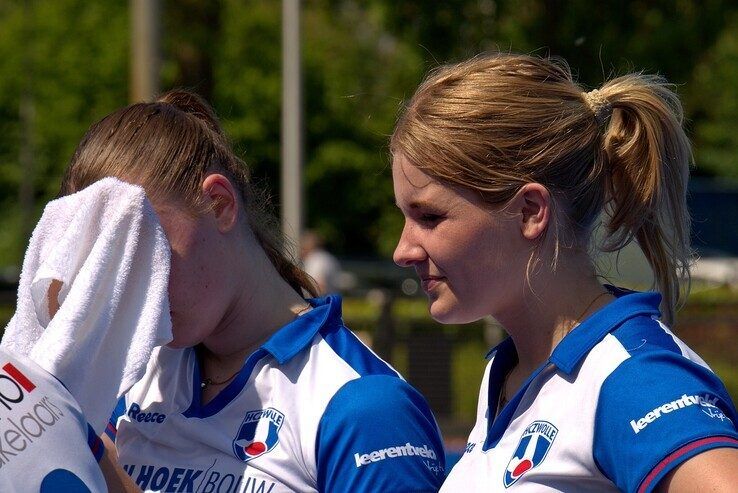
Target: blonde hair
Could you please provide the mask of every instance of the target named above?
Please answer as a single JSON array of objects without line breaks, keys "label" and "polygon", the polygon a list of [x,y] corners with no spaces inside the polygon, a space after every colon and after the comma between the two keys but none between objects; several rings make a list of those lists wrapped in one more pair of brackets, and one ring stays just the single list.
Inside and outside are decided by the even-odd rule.
[{"label": "blonde hair", "polygon": [[691,153],[689,141],[682,127],[683,114],[679,99],[661,77],[635,73],[610,80],[597,90],[586,92],[574,80],[567,64],[560,60],[508,53],[474,58],[458,64],[441,67],[427,77],[403,110],[390,141],[391,154],[400,154],[431,176],[446,183],[478,191],[487,203],[501,204],[512,198],[522,185],[536,181],[547,187],[553,198],[554,218],[552,226],[556,250],[562,247],[580,248],[589,246],[597,217],[606,212],[605,237],[601,246],[602,251],[618,251],[635,238],[654,272],[655,283],[663,296],[662,309],[666,322],[673,322],[676,307],[684,300],[680,280],[689,278],[689,217],[686,205],[686,190]]},{"label": "blonde hair", "polygon": [[197,95],[183,90],[174,90],[163,95],[154,102],[134,104],[116,111],[91,126],[76,149],[62,181],[60,195],[66,195],[82,189],[104,177],[113,176],[141,183],[150,199],[176,200],[194,215],[205,212],[200,186],[208,173],[218,172],[228,177],[239,192],[249,226],[280,276],[302,295],[304,291],[316,297],[317,291],[313,282],[283,251],[284,240],[276,220],[269,210],[267,195],[253,186],[248,168],[233,152],[212,108]]}]

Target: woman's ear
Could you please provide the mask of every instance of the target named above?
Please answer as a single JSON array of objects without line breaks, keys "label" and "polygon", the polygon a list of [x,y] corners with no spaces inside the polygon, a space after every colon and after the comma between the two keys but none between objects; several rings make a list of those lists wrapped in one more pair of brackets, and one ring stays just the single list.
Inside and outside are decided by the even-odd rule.
[{"label": "woman's ear", "polygon": [[218,228],[221,233],[229,232],[234,226],[238,220],[239,196],[229,179],[221,174],[216,173],[208,175],[203,181],[202,186],[202,192],[206,202],[211,205]]},{"label": "woman's ear", "polygon": [[529,240],[534,240],[539,238],[544,233],[548,226],[551,215],[551,197],[549,192],[546,187],[538,183],[529,183],[520,188],[513,201],[513,212],[519,215],[519,226],[523,237]]}]

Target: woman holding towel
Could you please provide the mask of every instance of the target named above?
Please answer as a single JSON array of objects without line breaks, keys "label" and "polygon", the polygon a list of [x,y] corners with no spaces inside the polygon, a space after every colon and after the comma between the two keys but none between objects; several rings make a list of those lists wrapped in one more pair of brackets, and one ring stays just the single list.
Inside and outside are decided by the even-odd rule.
[{"label": "woman holding towel", "polygon": [[211,108],[194,94],[174,90],[152,103],[135,104],[114,112],[92,126],[79,145],[64,176],[61,194],[71,194],[109,175],[143,186],[159,217],[172,249],[169,291],[174,340],[154,353],[145,375],[120,402],[108,428],[107,451],[130,477],[124,480],[146,491],[353,491],[436,491],[444,476],[444,456],[438,428],[425,400],[390,367],[361,343],[342,323],[340,297],[305,299],[304,294],[315,295],[312,281],[283,254],[277,224],[265,211],[244,163],[234,154]]},{"label": "woman holding towel", "polygon": [[[531,56],[499,54],[439,68],[426,79],[404,109],[391,138],[392,168],[396,201],[406,221],[393,258],[399,266],[414,267],[428,296],[430,313],[440,323],[467,323],[492,314],[511,336],[491,351],[480,391],[477,422],[470,434],[466,451],[445,482],[442,492],[492,491],[669,491],[734,491],[738,482],[738,415],[724,386],[704,362],[668,329],[680,300],[680,277],[689,273],[689,223],[685,200],[691,146],[681,126],[681,107],[677,97],[660,78],[637,74],[617,78],[588,93],[575,83],[564,62]],[[638,293],[600,284],[592,258],[592,233],[602,215],[606,251],[618,251],[635,238],[651,265],[659,292]]]}]

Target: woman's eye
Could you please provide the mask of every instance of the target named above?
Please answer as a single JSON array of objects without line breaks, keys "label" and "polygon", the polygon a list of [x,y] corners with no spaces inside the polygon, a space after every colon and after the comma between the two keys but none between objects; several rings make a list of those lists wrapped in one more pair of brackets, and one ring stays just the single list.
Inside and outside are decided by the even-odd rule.
[{"label": "woman's eye", "polygon": [[435,223],[439,221],[442,217],[441,215],[437,214],[425,213],[427,214],[422,214],[420,218],[422,222],[429,223]]}]

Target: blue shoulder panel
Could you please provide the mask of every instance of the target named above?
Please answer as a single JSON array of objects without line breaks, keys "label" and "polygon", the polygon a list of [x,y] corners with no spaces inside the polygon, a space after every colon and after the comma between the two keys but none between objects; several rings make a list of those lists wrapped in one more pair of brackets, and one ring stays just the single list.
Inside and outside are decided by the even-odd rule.
[{"label": "blue shoulder panel", "polygon": [[641,316],[613,332],[631,355],[603,383],[596,413],[594,436],[594,458],[602,472],[623,491],[651,491],[665,475],[682,462],[705,450],[720,447],[738,447],[738,433],[735,426],[738,418],[735,407],[721,381],[709,370],[683,356],[673,338],[654,321]]},{"label": "blue shoulder panel", "polygon": [[320,331],[322,337],[335,352],[361,376],[381,374],[396,377],[400,375],[390,366],[376,355],[369,349],[348,329],[341,325],[331,325],[322,327]]},{"label": "blue shoulder panel", "polygon": [[434,418],[424,398],[404,380],[386,375],[374,375],[355,379],[345,384],[331,400],[320,421],[316,443],[316,452],[318,472],[318,490],[324,492],[345,492],[360,493],[381,491],[404,492],[437,492],[444,478],[445,460],[442,441]]},{"label": "blue shoulder panel", "polygon": [[662,328],[658,321],[646,316],[640,316],[629,321],[621,326],[612,333],[629,353],[631,356],[645,353],[653,351],[664,350],[681,355],[681,350],[672,336]]}]

